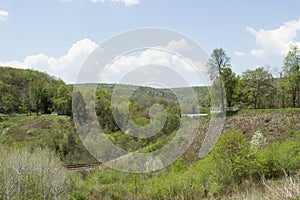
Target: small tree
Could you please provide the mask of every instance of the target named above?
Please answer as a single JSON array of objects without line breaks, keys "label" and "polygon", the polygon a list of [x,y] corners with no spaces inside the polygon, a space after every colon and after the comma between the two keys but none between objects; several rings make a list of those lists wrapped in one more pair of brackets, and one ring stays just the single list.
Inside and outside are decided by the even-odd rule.
[{"label": "small tree", "polygon": [[31,107],[35,110],[36,114],[37,115],[38,115],[41,107],[42,98],[43,90],[43,83],[37,78],[30,83],[29,90],[29,92]]},{"label": "small tree", "polygon": [[72,109],[72,96],[71,92],[66,85],[62,82],[58,87],[56,91],[56,94],[53,99],[54,103],[55,109],[59,115],[71,115]]},{"label": "small tree", "polygon": [[14,96],[13,98],[12,94],[8,93],[6,94],[4,94],[1,99],[4,109],[4,112],[10,114],[13,112],[14,112],[14,110],[15,106],[14,108],[15,103]]},{"label": "small tree", "polygon": [[28,91],[23,91],[22,96],[21,94],[20,101],[21,103],[19,107],[20,111],[27,114],[27,115],[30,114],[31,114],[31,108],[30,99]]},{"label": "small tree", "polygon": [[283,71],[284,77],[286,77],[285,82],[285,84],[291,96],[292,107],[300,107],[300,49],[296,46],[292,46],[286,57],[285,56]]},{"label": "small tree", "polygon": [[226,95],[226,99],[227,105],[228,107],[232,107],[235,102],[236,98],[236,93],[237,81],[238,81],[234,72],[232,72],[231,68],[227,68],[229,67],[225,68],[224,67],[222,78],[223,76],[223,80],[225,87]]}]

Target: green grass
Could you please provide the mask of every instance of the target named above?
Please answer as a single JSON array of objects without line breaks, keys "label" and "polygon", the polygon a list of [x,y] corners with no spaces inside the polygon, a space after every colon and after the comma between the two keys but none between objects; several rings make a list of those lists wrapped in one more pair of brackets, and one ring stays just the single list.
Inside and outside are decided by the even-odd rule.
[{"label": "green grass", "polygon": [[9,143],[18,141],[19,142],[25,142],[32,141],[42,136],[46,133],[51,132],[59,132],[63,134],[72,131],[73,127],[72,121],[65,116],[45,115],[35,116],[37,115],[32,115],[28,116],[24,115],[15,115],[10,117],[6,116],[3,121],[0,122],[0,132],[6,139]]},{"label": "green grass", "polygon": [[296,113],[294,112],[300,113],[300,108],[279,108],[277,109],[249,109],[241,110],[240,109],[239,114],[252,113],[288,113],[286,114],[292,113]]}]

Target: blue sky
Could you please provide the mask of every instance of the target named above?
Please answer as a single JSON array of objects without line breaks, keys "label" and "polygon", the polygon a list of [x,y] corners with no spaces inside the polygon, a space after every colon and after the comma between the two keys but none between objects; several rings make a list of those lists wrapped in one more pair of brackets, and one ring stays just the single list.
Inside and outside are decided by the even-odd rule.
[{"label": "blue sky", "polygon": [[239,74],[247,69],[253,69],[258,66],[270,66],[270,71],[276,73],[276,68],[279,69],[290,44],[300,44],[300,1],[295,0],[277,1],[266,0],[262,1],[255,0],[249,1],[234,0],[230,1],[212,0],[208,1],[176,0],[45,0],[28,0],[24,1],[10,0],[0,0],[0,65],[24,68],[32,68],[47,72],[61,78],[70,83],[74,82],[74,78],[86,57],[97,45],[113,36],[125,31],[146,27],[156,27],[172,29],[187,35],[198,43],[210,54],[214,48],[222,47],[232,59],[232,69]]}]

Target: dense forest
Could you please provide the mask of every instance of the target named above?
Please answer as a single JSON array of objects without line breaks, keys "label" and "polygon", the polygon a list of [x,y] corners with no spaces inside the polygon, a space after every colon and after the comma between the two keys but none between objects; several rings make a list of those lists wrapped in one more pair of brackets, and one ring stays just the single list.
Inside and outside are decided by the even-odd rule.
[{"label": "dense forest", "polygon": [[23,113],[30,114],[34,111],[37,115],[40,114],[51,114],[52,112],[56,112],[59,114],[63,114],[71,116],[72,88],[72,86],[66,84],[61,80],[59,80],[44,73],[32,70],[26,69],[18,69],[7,67],[0,67],[0,94],[1,92],[0,100],[0,113]]},{"label": "dense forest", "polygon": [[[209,87],[193,87],[198,99],[200,112],[209,114],[200,120],[201,124],[197,131],[195,140],[184,155],[174,163],[162,170],[144,174],[123,173],[112,169],[99,169],[95,168],[76,172],[67,170],[68,165],[100,164],[85,148],[76,132],[72,116],[78,115],[72,111],[72,102],[84,113],[86,108],[82,101],[84,93],[73,92],[73,86],[67,84],[62,80],[34,70],[0,67],[0,199],[201,199],[300,199],[300,180],[299,176],[300,166],[300,68],[300,50],[294,45],[285,57],[279,78],[275,77],[263,66],[253,70],[247,70],[240,75],[236,75],[231,68],[230,58],[222,48],[213,50],[211,58],[207,64],[211,79],[224,86],[224,108],[241,108],[226,118],[223,133],[209,155],[203,159],[199,158],[198,154],[211,118],[210,112],[211,100]],[[107,137],[116,145],[130,152],[153,152],[165,146],[176,134],[181,119],[180,113],[194,113],[197,109],[193,107],[181,108],[173,91],[185,95],[185,88],[176,88],[166,89],[123,85],[124,88],[136,88],[129,102],[129,112],[133,122],[143,127],[151,122],[149,111],[152,105],[159,104],[166,110],[166,121],[162,129],[154,136],[147,138],[135,138],[121,129],[116,122],[126,120],[119,115],[113,116],[111,101],[115,85],[102,83],[97,86],[95,94],[95,109],[98,121]],[[116,112],[125,109],[125,104],[117,107]]]}]

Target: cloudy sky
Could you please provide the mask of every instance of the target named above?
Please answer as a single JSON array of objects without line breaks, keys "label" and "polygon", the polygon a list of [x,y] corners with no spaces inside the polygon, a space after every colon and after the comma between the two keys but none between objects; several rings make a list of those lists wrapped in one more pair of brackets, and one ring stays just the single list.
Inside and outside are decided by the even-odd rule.
[{"label": "cloudy sky", "polygon": [[[255,0],[247,1],[233,0],[229,1],[215,0],[206,1],[196,0],[86,0],[28,0],[24,1],[10,0],[0,0],[0,65],[21,68],[37,69],[59,77],[69,83],[74,83],[80,68],[87,57],[99,44],[120,33],[134,29],[146,27],[155,27],[171,29],[187,35],[203,47],[209,55],[214,48],[222,47],[232,59],[232,69],[239,74],[247,69],[253,69],[259,66],[266,66],[275,74],[281,67],[283,59],[291,44],[300,44],[300,1],[295,0],[277,1],[266,0],[262,1]],[[129,59],[122,57],[118,64],[126,63],[126,65],[130,65]],[[175,44],[185,43],[185,40],[177,40]],[[142,56],[137,56],[140,64]],[[137,61],[130,56],[131,60]]]}]

